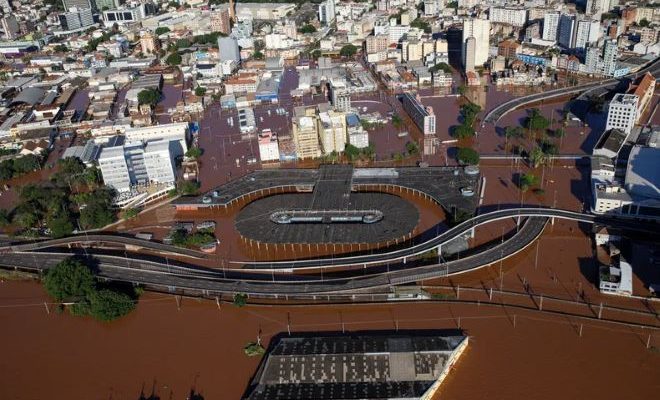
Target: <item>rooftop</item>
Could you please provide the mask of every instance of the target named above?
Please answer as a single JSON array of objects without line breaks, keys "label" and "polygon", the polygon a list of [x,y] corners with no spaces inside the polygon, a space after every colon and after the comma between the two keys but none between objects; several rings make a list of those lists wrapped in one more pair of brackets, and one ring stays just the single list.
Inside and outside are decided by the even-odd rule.
[{"label": "rooftop", "polygon": [[309,336],[282,336],[273,340],[268,353],[248,389],[245,399],[252,400],[289,399],[418,399],[425,395],[432,395],[438,386],[434,384],[441,379],[465,348],[468,339],[459,331],[402,331],[397,333],[375,332],[341,334],[325,333]]}]

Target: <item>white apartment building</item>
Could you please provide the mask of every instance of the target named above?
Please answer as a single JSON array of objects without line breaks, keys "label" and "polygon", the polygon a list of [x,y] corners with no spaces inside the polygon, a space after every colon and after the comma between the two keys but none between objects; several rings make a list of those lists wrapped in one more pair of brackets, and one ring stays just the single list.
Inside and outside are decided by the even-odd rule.
[{"label": "white apartment building", "polygon": [[586,20],[578,20],[577,25],[574,44],[573,48],[583,49],[587,48],[589,44],[597,42],[601,35],[601,29],[600,22],[592,19]]},{"label": "white apartment building", "polygon": [[126,157],[125,156],[124,146],[116,146],[112,147],[107,147],[102,149],[98,161],[102,176],[105,185],[113,188],[119,192],[125,192],[129,191],[132,185],[132,181],[130,176]]},{"label": "white apartment building", "polygon": [[318,130],[323,154],[326,155],[335,152],[340,153],[344,151],[346,144],[347,137],[346,122],[346,116],[344,113],[332,111],[328,111],[319,113],[318,125],[319,124]]},{"label": "white apartment building", "polygon": [[328,25],[335,21],[336,17],[335,2],[334,0],[326,0],[318,5],[318,14],[319,20],[323,25]]},{"label": "white apartment building", "polygon": [[149,183],[166,184],[173,184],[176,180],[174,166],[175,164],[173,156],[172,148],[175,142],[170,140],[160,140],[147,143],[143,157]]},{"label": "white apartment building", "polygon": [[638,96],[631,94],[616,94],[609,105],[606,126],[605,130],[618,129],[629,135],[637,119]]},{"label": "white apartment building", "polygon": [[468,38],[474,37],[475,41],[474,62],[474,66],[480,66],[484,64],[488,61],[489,53],[490,29],[490,21],[484,19],[472,18],[463,21],[463,26],[462,41],[463,45],[462,56],[463,63],[465,66],[466,56],[466,43]]},{"label": "white apartment building", "polygon": [[558,36],[558,30],[561,14],[555,10],[554,12],[545,13],[543,24],[543,32],[542,36],[543,40],[550,41],[556,41]]},{"label": "white apartment building", "polygon": [[489,11],[489,20],[493,23],[502,23],[507,24],[518,27],[521,27],[525,25],[527,21],[527,17],[528,13],[526,8],[522,7],[508,7],[492,6]]},{"label": "white apartment building", "polygon": [[154,141],[164,139],[177,141],[179,145],[172,149],[174,156],[184,155],[188,148],[187,143],[189,134],[188,123],[173,123],[169,124],[166,124],[135,128],[126,129],[125,133],[126,141],[129,142],[134,142],[139,141],[145,143],[149,141]]},{"label": "white apartment building", "polygon": [[103,148],[98,160],[100,168],[105,185],[110,186],[120,193],[130,192],[135,185],[144,185],[152,183],[163,184],[175,184],[174,157],[171,150],[174,145],[175,141],[165,140],[159,140],[147,143],[146,147],[142,142],[130,142],[123,145]]},{"label": "white apartment building", "polygon": [[277,135],[273,133],[270,129],[264,129],[260,134],[259,132],[258,140],[260,160],[263,162],[272,161],[279,161],[280,159],[279,145]]}]

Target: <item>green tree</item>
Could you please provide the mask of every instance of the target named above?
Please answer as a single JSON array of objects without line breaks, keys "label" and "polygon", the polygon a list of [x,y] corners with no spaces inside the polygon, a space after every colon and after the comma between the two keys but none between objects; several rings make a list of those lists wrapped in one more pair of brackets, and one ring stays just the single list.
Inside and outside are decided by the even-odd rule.
[{"label": "green tree", "polygon": [[198,159],[203,154],[203,150],[201,148],[197,147],[190,147],[186,153],[185,154],[186,157],[193,159]]},{"label": "green tree", "polygon": [[252,55],[252,57],[256,60],[263,60],[265,56],[264,55],[261,51],[255,51]]},{"label": "green tree", "polygon": [[526,173],[526,174],[521,175],[519,179],[519,186],[521,190],[521,191],[526,192],[530,187],[535,186],[538,182],[538,178],[534,175],[530,173]]},{"label": "green tree", "polygon": [[119,318],[131,312],[135,308],[135,304],[132,298],[126,294],[116,291],[105,289],[101,289],[90,294],[89,299],[89,310],[91,315],[98,320],[105,321],[111,321]]},{"label": "green tree", "polygon": [[453,130],[453,136],[458,139],[464,139],[475,136],[475,131],[473,127],[469,125],[464,124],[460,124],[462,125],[455,126]]},{"label": "green tree", "polygon": [[558,128],[553,131],[552,136],[558,138],[562,138],[564,137],[566,133],[564,129],[562,128]]},{"label": "green tree", "polygon": [[458,149],[457,156],[458,161],[462,164],[475,165],[479,163],[480,158],[478,152],[471,148],[467,147],[462,147]]},{"label": "green tree", "polygon": [[419,152],[419,146],[416,142],[412,142],[410,141],[406,143],[406,149],[409,155],[417,155]]},{"label": "green tree", "polygon": [[517,126],[515,127],[511,126],[507,126],[505,129],[505,137],[510,138],[521,138],[524,136],[524,132],[522,128],[523,127]]},{"label": "green tree", "polygon": [[342,47],[340,51],[340,55],[344,57],[352,57],[356,54],[358,50],[357,47],[351,44],[347,44]]},{"label": "green tree", "polygon": [[141,105],[146,104],[154,106],[159,102],[161,98],[161,94],[158,90],[154,89],[146,89],[138,92],[138,103]]},{"label": "green tree", "polygon": [[393,114],[391,118],[392,123],[395,128],[398,129],[399,129],[403,126],[403,122],[402,118],[398,115],[397,114]]},{"label": "green tree", "polygon": [[261,344],[256,342],[249,342],[244,348],[244,353],[249,357],[262,356],[265,352],[265,350]]},{"label": "green tree", "polygon": [[159,27],[155,29],[155,35],[159,36],[164,34],[170,32],[170,28],[166,27]]},{"label": "green tree", "polygon": [[166,59],[166,63],[171,66],[177,66],[181,64],[182,60],[182,59],[181,55],[176,52],[172,52]]},{"label": "green tree", "polygon": [[198,85],[195,89],[195,95],[199,97],[201,97],[205,95],[207,90],[206,88],[199,86]]},{"label": "green tree", "polygon": [[247,303],[247,295],[245,294],[240,293],[236,293],[234,296],[233,300],[233,304],[238,307],[242,307],[246,305]]},{"label": "green tree", "polygon": [[427,22],[420,18],[416,19],[410,23],[410,26],[413,27],[417,28],[425,32],[426,33],[431,33],[432,29],[428,22]]},{"label": "green tree", "polygon": [[74,259],[70,258],[62,261],[55,266],[47,270],[43,280],[44,287],[49,295],[59,301],[74,301],[84,299],[93,291],[95,286],[93,274],[89,267]]},{"label": "green tree", "polygon": [[59,238],[71,235],[74,229],[73,223],[71,221],[71,217],[70,212],[66,209],[55,209],[58,211],[54,211],[47,217],[47,226],[51,232],[51,236],[55,238]]},{"label": "green tree", "polygon": [[544,163],[546,159],[546,155],[540,147],[534,147],[529,154],[529,161],[532,167],[532,168],[536,168]]},{"label": "green tree", "polygon": [[550,121],[542,115],[539,109],[534,108],[529,111],[528,116],[525,121],[525,127],[532,130],[544,130],[548,128],[550,124]]},{"label": "green tree", "polygon": [[101,228],[112,223],[116,220],[116,214],[113,208],[112,203],[115,193],[111,188],[103,187],[95,190],[86,198],[80,206],[80,224],[83,230]]},{"label": "green tree", "polygon": [[185,181],[181,181],[176,185],[178,193],[184,195],[193,195],[197,194],[200,186],[199,182],[191,181],[183,180]]},{"label": "green tree", "polygon": [[307,24],[298,29],[298,32],[304,34],[308,34],[315,33],[317,30],[314,26],[310,24]]},{"label": "green tree", "polygon": [[445,72],[446,73],[452,73],[452,69],[447,63],[441,62],[437,64],[430,68],[430,72],[436,72],[441,70]]},{"label": "green tree", "polygon": [[2,208],[1,210],[0,208],[0,228],[5,227],[10,224],[9,213],[6,209]]}]

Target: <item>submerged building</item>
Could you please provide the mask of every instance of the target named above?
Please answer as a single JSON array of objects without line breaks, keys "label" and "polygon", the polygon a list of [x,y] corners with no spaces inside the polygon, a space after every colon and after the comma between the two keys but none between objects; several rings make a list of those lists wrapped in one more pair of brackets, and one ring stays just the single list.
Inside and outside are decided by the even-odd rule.
[{"label": "submerged building", "polygon": [[400,331],[393,332],[320,333],[309,336],[282,336],[273,340],[268,353],[262,362],[244,397],[245,400],[296,399],[432,399],[440,385],[467,346],[469,338],[460,331]]}]

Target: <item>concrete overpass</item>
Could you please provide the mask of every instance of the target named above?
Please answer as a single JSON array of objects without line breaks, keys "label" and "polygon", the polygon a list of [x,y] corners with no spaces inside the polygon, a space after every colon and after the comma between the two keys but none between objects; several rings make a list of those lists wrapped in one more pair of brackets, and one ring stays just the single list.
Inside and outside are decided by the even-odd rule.
[{"label": "concrete overpass", "polygon": [[527,106],[530,104],[559,97],[570,95],[612,87],[618,83],[623,79],[634,79],[640,75],[649,72],[656,77],[660,71],[660,58],[657,58],[638,71],[624,76],[620,78],[612,78],[600,81],[569,87],[550,90],[544,92],[521,97],[513,99],[498,105],[487,113],[483,119],[482,126],[488,123],[495,125],[502,117],[511,111]]}]

